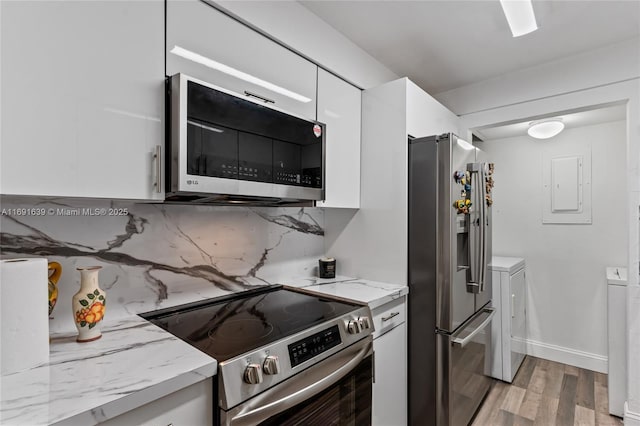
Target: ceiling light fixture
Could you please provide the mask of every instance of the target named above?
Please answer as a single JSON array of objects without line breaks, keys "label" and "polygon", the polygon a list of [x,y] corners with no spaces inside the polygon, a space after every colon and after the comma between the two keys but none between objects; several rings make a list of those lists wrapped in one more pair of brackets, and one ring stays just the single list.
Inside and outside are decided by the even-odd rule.
[{"label": "ceiling light fixture", "polygon": [[554,119],[542,120],[531,122],[529,128],[527,132],[531,137],[538,139],[548,139],[553,137],[559,134],[563,130],[565,126],[561,118],[556,118]]},{"label": "ceiling light fixture", "polygon": [[501,5],[514,38],[533,32],[538,29],[537,23],[535,17],[531,0],[500,0]]},{"label": "ceiling light fixture", "polygon": [[174,46],[169,53],[171,53],[184,58],[208,67],[251,83],[288,97],[303,103],[311,102],[312,99],[309,98],[259,78],[208,58],[199,54],[183,48],[179,46]]}]

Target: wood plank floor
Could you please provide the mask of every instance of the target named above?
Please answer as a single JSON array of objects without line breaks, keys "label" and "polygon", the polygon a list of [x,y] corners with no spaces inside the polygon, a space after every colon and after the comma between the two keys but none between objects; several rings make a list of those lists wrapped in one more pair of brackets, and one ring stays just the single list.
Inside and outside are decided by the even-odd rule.
[{"label": "wood plank floor", "polygon": [[471,424],[475,426],[515,426],[519,425],[536,426],[585,426],[589,425],[606,426],[623,425],[622,420],[608,414],[608,405],[607,376],[604,374],[534,357],[526,356],[512,384],[497,380]]}]

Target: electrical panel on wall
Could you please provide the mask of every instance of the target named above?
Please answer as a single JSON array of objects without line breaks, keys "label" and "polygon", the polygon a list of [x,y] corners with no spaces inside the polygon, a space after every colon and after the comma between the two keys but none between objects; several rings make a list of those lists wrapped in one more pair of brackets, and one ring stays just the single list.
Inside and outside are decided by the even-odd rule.
[{"label": "electrical panel on wall", "polygon": [[591,144],[586,144],[580,148],[565,152],[550,150],[543,155],[543,224],[592,224],[591,199]]}]

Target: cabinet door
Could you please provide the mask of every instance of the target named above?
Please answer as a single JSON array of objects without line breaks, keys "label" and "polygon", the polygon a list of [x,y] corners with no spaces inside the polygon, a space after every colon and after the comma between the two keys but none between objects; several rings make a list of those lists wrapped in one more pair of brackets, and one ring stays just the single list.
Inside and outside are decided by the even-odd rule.
[{"label": "cabinet door", "polygon": [[163,397],[102,423],[101,426],[122,426],[137,425],[141,426],[172,425],[213,425],[213,386],[212,379],[210,378]]},{"label": "cabinet door", "polygon": [[374,340],[375,364],[375,381],[373,387],[373,405],[372,424],[380,426],[407,425],[407,380],[406,323],[404,323]]},{"label": "cabinet door", "polygon": [[318,203],[319,207],[360,208],[360,157],[361,135],[361,90],[345,82],[326,71],[318,69],[318,103],[317,107],[318,121],[326,123],[326,180],[325,201]]},{"label": "cabinet door", "polygon": [[147,199],[160,199],[164,196],[155,192],[154,183],[157,177],[153,155],[156,145],[163,145],[164,133],[164,45],[163,2],[65,1],[48,2],[22,1],[18,2],[0,2],[2,63],[1,67],[2,105],[0,194]]},{"label": "cabinet door", "polygon": [[[268,105],[273,106],[308,119],[315,119],[316,79],[317,66],[303,58],[217,10],[210,5],[198,0],[169,0],[167,4],[166,73],[171,76],[177,73],[182,73],[232,91],[243,96],[248,94],[248,99],[257,100],[252,94],[269,100]],[[301,96],[306,99],[295,99],[282,93],[282,91],[261,83],[272,84]],[[259,85],[255,79],[263,80]]]}]

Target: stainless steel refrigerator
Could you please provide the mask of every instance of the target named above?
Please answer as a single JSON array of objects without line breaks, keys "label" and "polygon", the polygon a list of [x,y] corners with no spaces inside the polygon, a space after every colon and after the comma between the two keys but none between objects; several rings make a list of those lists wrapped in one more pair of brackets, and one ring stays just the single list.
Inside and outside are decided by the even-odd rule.
[{"label": "stainless steel refrigerator", "polygon": [[492,379],[488,376],[490,364],[490,325],[493,315],[491,304],[491,274],[486,271],[491,258],[491,191],[493,184],[493,164],[486,162],[482,151],[452,134],[441,135],[409,140],[409,252],[408,261],[409,303],[409,367],[408,371],[409,393],[409,417],[411,425],[468,425],[490,387]]}]

